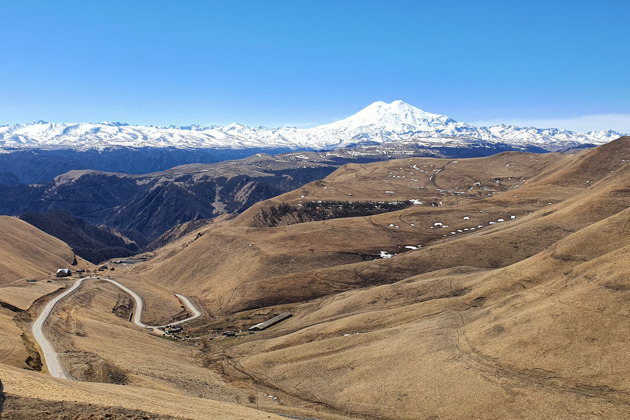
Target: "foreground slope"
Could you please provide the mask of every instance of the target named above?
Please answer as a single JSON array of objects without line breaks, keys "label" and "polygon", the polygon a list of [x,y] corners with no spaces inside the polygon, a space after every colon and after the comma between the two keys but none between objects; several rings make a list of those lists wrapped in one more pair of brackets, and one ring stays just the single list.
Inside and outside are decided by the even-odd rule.
[{"label": "foreground slope", "polygon": [[[80,380],[127,385],[85,384],[86,393],[101,392],[95,402],[100,410],[112,403],[99,397],[113,394],[123,408],[148,411],[166,416],[200,416],[195,407],[217,404],[204,398],[312,418],[625,418],[630,416],[630,368],[625,362],[625,350],[630,343],[628,303],[630,298],[630,138],[625,138],[577,155],[506,153],[487,158],[454,160],[415,158],[364,165],[347,165],[324,179],[255,206],[232,220],[219,219],[129,264],[118,264],[112,274],[142,295],[151,318],[176,317],[180,308],[170,292],[188,294],[204,308],[204,316],[185,326],[190,339],[166,340],[128,323],[128,297],[107,283],[92,281],[58,307],[47,329],[69,370]],[[45,385],[41,394],[15,391],[19,396],[49,400],[83,403],[89,397],[77,395],[74,384],[59,392]],[[287,309],[294,316],[266,330],[227,338],[222,332],[242,329]],[[169,397],[183,400],[191,411],[172,412]],[[1,375],[11,375],[14,370],[0,365]],[[21,386],[17,375],[12,385],[18,391]]]},{"label": "foreground slope", "polygon": [[199,398],[193,398],[182,395],[175,395],[171,393],[135,387],[59,380],[0,364],[0,372],[8,397],[3,418],[12,419],[47,418],[57,419],[78,418],[141,418],[164,419],[267,419],[280,417],[238,405]]},{"label": "foreground slope", "polygon": [[[147,331],[128,322],[129,312],[139,310],[129,303],[131,298],[112,285],[94,280],[85,280],[79,291],[56,306],[45,326],[45,333],[79,382],[49,378],[39,347],[32,337],[31,324],[51,298],[67,289],[78,277],[42,281],[39,277],[48,278],[57,266],[66,266],[73,262],[74,255],[66,244],[49,236],[18,219],[5,217],[0,219],[0,226],[4,241],[2,250],[4,279],[10,284],[0,284],[0,377],[8,395],[3,418],[16,419],[49,418],[53,419],[82,418],[228,419],[271,418],[276,416],[234,403],[247,398],[249,389],[238,394],[230,385],[213,378],[218,376],[193,358],[192,352],[199,353],[195,347],[190,346],[191,356],[183,358],[181,345],[150,335]],[[164,317],[169,321],[188,316],[171,291],[147,282],[140,283],[130,282],[132,287],[142,293],[143,300],[153,306],[142,318],[148,322]],[[121,382],[120,378],[127,377],[127,373],[116,365],[131,369],[134,380]],[[38,278],[38,282],[27,282],[19,277],[25,274]],[[76,266],[94,269],[89,263],[79,260]],[[25,271],[8,271],[9,264],[16,265]],[[101,382],[123,384],[127,386],[101,384],[88,382]]]},{"label": "foreground slope", "polygon": [[[79,258],[75,267],[71,266],[75,258],[73,251],[63,242],[16,218],[0,216],[0,289],[0,363],[26,368],[37,368],[41,366],[37,352],[25,337],[17,319],[22,317],[25,311],[39,299],[58,290],[63,284],[48,283],[44,280],[54,276],[58,268],[69,267],[73,269],[80,267],[87,268],[92,266]],[[38,282],[26,282],[27,278]]]},{"label": "foreground slope", "polygon": [[[242,318],[245,325],[261,313],[290,310],[295,316],[273,328],[237,340],[212,343],[204,350],[210,360],[220,363],[226,376],[273,388],[277,396],[317,412],[317,418],[333,414],[374,418],[624,418],[630,416],[630,372],[623,355],[630,341],[628,304],[630,297],[630,138],[625,138],[577,155],[534,155],[510,153],[489,158],[453,161],[412,159],[342,168],[324,180],[255,206],[236,219],[212,224],[160,250],[135,272],[152,277],[164,272],[161,282],[197,296],[219,321],[224,314],[228,323]],[[381,202],[411,200],[417,203],[393,212],[357,216],[349,201],[377,203],[359,210],[374,213]]]}]

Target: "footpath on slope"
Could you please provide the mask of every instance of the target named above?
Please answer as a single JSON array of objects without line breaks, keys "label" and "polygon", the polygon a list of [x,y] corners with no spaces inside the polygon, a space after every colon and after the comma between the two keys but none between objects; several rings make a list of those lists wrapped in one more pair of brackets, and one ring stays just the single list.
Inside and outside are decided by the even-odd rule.
[{"label": "footpath on slope", "polygon": [[76,281],[72,287],[49,302],[33,324],[32,331],[34,337],[42,350],[45,363],[51,376],[62,379],[75,380],[67,371],[52,344],[45,335],[43,331],[43,326],[57,304],[59,302],[77,290],[85,280],[93,278],[109,282],[115,285],[133,297],[137,307],[132,320],[134,324],[144,328],[157,328],[189,322],[201,316],[201,311],[193,305],[187,297],[177,294],[174,295],[179,298],[193,314],[191,317],[161,326],[153,326],[147,325],[141,322],[142,313],[144,309],[144,301],[139,295],[130,289],[118,282],[109,278],[91,277],[84,277]]}]

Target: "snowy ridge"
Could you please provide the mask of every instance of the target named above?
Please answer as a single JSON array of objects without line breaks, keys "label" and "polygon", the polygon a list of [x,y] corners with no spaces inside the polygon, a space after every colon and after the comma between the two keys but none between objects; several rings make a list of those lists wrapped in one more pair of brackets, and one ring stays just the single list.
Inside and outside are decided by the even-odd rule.
[{"label": "snowy ridge", "polygon": [[468,143],[477,140],[518,145],[534,145],[547,148],[556,148],[586,144],[603,144],[624,135],[611,130],[580,133],[554,128],[542,129],[509,125],[499,125],[488,127],[475,127],[452,119],[446,116],[426,112],[400,101],[390,103],[376,102],[348,118],[333,123],[306,129],[250,127],[234,123],[226,126],[148,127],[114,123],[50,123],[39,121],[35,123],[0,126],[0,151],[32,149],[69,149],[82,150],[121,147],[141,148],[145,147],[158,148],[172,147],[182,149],[211,148],[234,149],[261,148],[316,149],[324,150],[345,147],[401,141],[419,141],[438,144]]}]

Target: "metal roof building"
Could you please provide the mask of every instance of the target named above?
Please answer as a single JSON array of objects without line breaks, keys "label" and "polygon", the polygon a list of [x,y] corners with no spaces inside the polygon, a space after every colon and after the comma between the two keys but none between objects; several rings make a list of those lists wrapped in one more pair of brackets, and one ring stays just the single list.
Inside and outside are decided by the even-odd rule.
[{"label": "metal roof building", "polygon": [[248,330],[253,331],[258,331],[263,330],[292,316],[293,315],[289,312],[284,312],[268,320],[250,327]]}]

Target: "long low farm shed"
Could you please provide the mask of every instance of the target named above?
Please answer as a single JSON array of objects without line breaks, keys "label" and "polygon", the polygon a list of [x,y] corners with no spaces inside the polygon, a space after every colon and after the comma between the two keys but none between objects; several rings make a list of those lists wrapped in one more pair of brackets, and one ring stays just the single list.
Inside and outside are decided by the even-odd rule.
[{"label": "long low farm shed", "polygon": [[263,330],[284,320],[291,317],[293,315],[289,312],[284,312],[268,320],[253,326],[248,329],[250,331],[258,331]]}]

